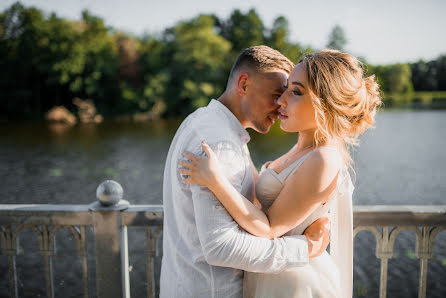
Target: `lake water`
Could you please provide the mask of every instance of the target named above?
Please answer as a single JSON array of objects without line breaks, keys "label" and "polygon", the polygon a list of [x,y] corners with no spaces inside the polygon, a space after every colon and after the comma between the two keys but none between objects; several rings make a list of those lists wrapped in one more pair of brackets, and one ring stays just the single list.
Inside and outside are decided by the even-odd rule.
[{"label": "lake water", "polygon": [[[95,201],[95,188],[106,179],[116,180],[123,186],[126,199],[132,204],[162,204],[162,175],[169,144],[181,121],[163,120],[158,122],[138,123],[107,122],[97,125],[79,125],[71,127],[41,123],[0,123],[0,178],[2,182],[2,193],[0,197],[0,204],[32,203],[37,204],[57,203],[74,204],[88,204]],[[367,132],[361,139],[361,145],[353,154],[356,176],[353,205],[446,205],[446,199],[446,111],[384,111],[377,115],[376,128]],[[389,261],[388,297],[417,297],[419,262],[413,255],[415,248],[413,234],[404,231],[397,239],[395,247],[397,257]],[[355,297],[378,297],[380,261],[374,256],[375,240],[368,232],[361,232],[355,240]],[[252,131],[249,146],[254,163],[259,167],[265,162],[274,158],[287,151],[297,141],[297,135],[283,133],[276,124],[269,135],[261,135]],[[446,258],[446,231],[437,236],[434,259],[429,260],[428,275],[428,297],[446,297]],[[132,295],[139,291],[136,283],[132,283]],[[139,269],[135,269],[132,275],[137,275]]]}]

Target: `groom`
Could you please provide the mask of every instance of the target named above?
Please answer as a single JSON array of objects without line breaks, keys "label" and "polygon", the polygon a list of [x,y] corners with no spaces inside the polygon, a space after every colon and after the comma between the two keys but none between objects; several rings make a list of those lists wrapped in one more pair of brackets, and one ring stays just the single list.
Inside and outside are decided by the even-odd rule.
[{"label": "groom", "polygon": [[328,245],[329,234],[325,226],[327,219],[319,219],[306,230],[304,235],[282,237],[272,240],[256,237],[242,230],[208,189],[197,185],[186,185],[182,183],[182,177],[178,172],[178,162],[185,151],[197,154],[203,154],[201,141],[205,141],[212,147],[225,171],[228,178],[239,192],[252,201],[254,197],[254,188],[258,173],[252,163],[247,146],[250,137],[245,128],[251,128],[261,133],[267,133],[278,117],[278,106],[276,100],[282,93],[287,82],[287,78],[293,67],[293,63],[277,51],[265,46],[256,46],[244,50],[238,57],[232,68],[225,91],[217,100],[212,100],[207,107],[198,109],[187,117],[178,129],[169,149],[165,167],[163,191],[164,211],[163,253],[160,298],[188,297],[192,298],[203,297],[223,298],[242,297],[243,277],[243,270],[247,271],[267,273],[277,273],[295,266],[307,265],[309,259],[322,253]]}]

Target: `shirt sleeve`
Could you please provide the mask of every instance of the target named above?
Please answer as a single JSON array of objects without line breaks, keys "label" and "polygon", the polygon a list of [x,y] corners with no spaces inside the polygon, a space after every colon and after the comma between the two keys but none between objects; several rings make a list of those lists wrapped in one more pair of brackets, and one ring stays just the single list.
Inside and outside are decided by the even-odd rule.
[{"label": "shirt sleeve", "polygon": [[[191,184],[190,188],[198,235],[206,261],[211,265],[235,268],[253,272],[272,273],[279,273],[291,267],[307,265],[308,261],[308,244],[305,236],[301,235],[281,237],[272,240],[251,235],[244,230],[237,224],[210,190],[204,187]],[[242,148],[231,142],[225,141],[218,142],[209,144],[216,154],[227,178],[237,190],[241,192],[243,179],[250,168],[245,166],[245,160],[242,153]]]}]

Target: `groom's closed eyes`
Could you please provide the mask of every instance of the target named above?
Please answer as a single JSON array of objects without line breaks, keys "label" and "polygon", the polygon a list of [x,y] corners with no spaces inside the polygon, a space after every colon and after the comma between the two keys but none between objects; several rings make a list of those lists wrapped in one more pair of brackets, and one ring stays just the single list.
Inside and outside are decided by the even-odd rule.
[{"label": "groom's closed eyes", "polygon": [[272,93],[274,98],[276,99],[279,98],[286,89],[286,86],[283,86],[279,87],[274,90],[273,91]]}]

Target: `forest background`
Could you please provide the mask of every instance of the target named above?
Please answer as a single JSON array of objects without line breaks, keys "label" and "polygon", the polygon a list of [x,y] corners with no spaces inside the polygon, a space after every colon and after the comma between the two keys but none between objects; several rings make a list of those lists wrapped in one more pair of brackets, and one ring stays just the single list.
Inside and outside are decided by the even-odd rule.
[{"label": "forest background", "polygon": [[[35,7],[26,7],[18,2],[0,13],[0,85],[1,103],[0,120],[32,120],[43,119],[48,111],[55,106],[62,106],[76,114],[76,107],[73,98],[91,99],[97,111],[106,118],[135,119],[181,118],[219,96],[225,88],[227,78],[233,62],[240,51],[249,46],[264,44],[277,49],[295,63],[304,54],[318,50],[308,45],[290,41],[289,36],[290,29],[286,18],[282,16],[276,17],[271,28],[266,27],[256,10],[252,9],[245,12],[235,9],[226,20],[213,15],[199,15],[191,19],[181,21],[159,33],[137,36],[105,25],[104,20],[84,9],[80,20],[70,20],[59,17],[54,13],[47,14]],[[399,106],[407,104],[417,107],[444,107],[446,102],[446,54],[430,61],[419,60],[412,63],[399,63],[387,65],[370,65],[365,58],[361,57],[368,75],[375,74],[381,86],[386,107]],[[326,47],[343,50],[348,40],[341,26],[335,24],[328,38]]]}]

